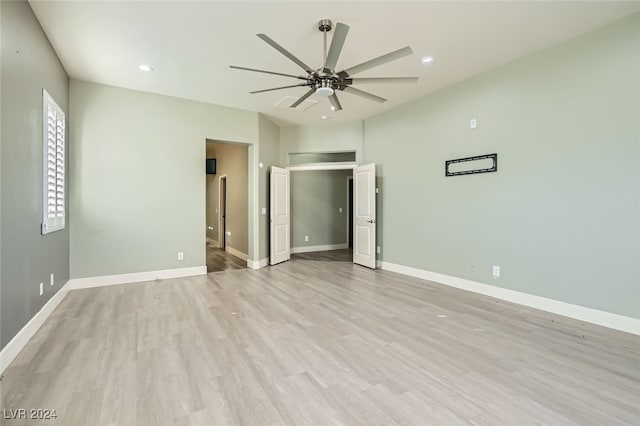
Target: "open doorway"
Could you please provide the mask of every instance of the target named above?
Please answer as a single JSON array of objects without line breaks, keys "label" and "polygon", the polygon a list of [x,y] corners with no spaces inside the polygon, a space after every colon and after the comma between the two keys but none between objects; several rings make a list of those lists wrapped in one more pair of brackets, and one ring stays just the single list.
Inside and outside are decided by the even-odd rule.
[{"label": "open doorway", "polygon": [[[274,265],[289,260],[292,254],[325,251],[339,249],[348,249],[348,234],[345,230],[351,229],[352,251],[352,262],[372,269],[376,269],[376,193],[376,165],[373,163],[360,166],[353,164],[322,164],[299,166],[289,166],[285,168],[271,166],[270,185],[271,224],[270,239],[271,251],[269,264]],[[308,188],[300,193],[312,198],[291,209],[291,192],[292,172],[333,171],[344,171],[350,169],[353,179],[352,190],[349,192],[349,184],[345,187],[343,182],[341,186],[345,193],[351,193],[351,202],[346,203],[354,210],[347,215],[352,217],[352,224],[342,228],[345,243],[339,243],[337,248],[333,243],[315,246],[309,235],[291,231],[299,217],[311,218],[306,227],[315,226],[327,217],[333,217],[335,207],[330,204],[327,212],[325,203],[319,202],[314,198],[319,192],[319,188]],[[309,209],[306,215],[294,214],[300,207]],[[300,238],[304,234],[304,246],[300,248]],[[338,206],[338,213],[343,213],[343,208]],[[321,231],[327,232],[328,227],[322,227]],[[315,184],[316,179],[310,179]]]},{"label": "open doorway", "polygon": [[290,177],[291,211],[291,251],[293,258],[309,260],[326,260],[351,262],[353,258],[352,250],[349,243],[353,240],[352,234],[352,223],[349,219],[352,210],[348,184],[353,174],[353,170],[292,170]]},{"label": "open doorway", "polygon": [[248,145],[244,144],[213,141],[207,140],[206,147],[207,168],[206,187],[206,246],[205,244],[207,272],[217,272],[232,269],[246,269],[247,265],[249,243],[248,180]]}]

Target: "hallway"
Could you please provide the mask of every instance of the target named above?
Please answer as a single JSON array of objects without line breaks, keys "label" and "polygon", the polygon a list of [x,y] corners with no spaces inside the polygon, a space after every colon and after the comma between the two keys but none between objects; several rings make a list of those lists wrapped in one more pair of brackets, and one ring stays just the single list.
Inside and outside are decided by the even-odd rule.
[{"label": "hallway", "polygon": [[222,249],[215,246],[211,243],[207,241],[206,246],[206,259],[207,273],[224,271],[227,270],[247,269],[247,262],[229,253]]}]

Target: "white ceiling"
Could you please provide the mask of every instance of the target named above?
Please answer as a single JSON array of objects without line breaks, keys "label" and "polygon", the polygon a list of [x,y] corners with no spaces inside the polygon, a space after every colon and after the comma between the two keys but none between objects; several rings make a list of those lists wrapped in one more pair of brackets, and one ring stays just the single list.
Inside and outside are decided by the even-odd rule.
[{"label": "white ceiling", "polygon": [[[262,112],[281,124],[315,124],[325,122],[319,117],[326,114],[333,123],[366,118],[464,79],[575,36],[639,10],[640,2],[480,2],[320,2],[203,2],[129,1],[87,2],[30,1],[31,6],[71,78]],[[386,76],[420,76],[418,84],[377,84],[357,87],[390,99],[382,105],[344,93],[338,93],[344,109],[333,113],[326,98],[304,112],[273,107],[284,96],[301,96],[307,89],[297,88],[251,95],[248,91],[299,83],[294,79],[230,69],[230,64],[300,75],[302,70],[254,34],[265,33],[311,66],[321,67],[322,35],[317,28],[317,21],[322,18],[345,23],[351,27],[337,67],[343,69],[407,45],[413,47],[413,55],[362,73],[357,77]],[[421,57],[432,55],[436,60],[429,66],[421,65]],[[151,65],[155,71],[146,74],[137,69],[143,63]]]}]

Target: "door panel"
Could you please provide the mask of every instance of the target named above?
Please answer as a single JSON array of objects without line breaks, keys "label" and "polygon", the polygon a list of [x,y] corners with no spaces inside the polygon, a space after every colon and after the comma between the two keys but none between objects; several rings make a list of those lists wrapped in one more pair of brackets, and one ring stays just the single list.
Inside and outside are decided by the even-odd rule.
[{"label": "door panel", "polygon": [[272,166],[270,178],[270,264],[273,265],[290,259],[290,174],[289,170],[284,169]]},{"label": "door panel", "polygon": [[375,184],[375,164],[370,164],[359,167],[354,170],[354,186],[355,190],[354,203],[354,224],[355,232],[353,256],[353,262],[367,267],[375,269],[376,265],[375,249],[376,241],[376,223],[375,217],[376,207]]}]

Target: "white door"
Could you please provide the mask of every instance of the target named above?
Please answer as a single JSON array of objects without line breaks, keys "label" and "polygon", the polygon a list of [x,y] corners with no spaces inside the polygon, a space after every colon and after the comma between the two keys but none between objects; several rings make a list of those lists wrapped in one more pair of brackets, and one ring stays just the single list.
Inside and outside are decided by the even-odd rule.
[{"label": "white door", "polygon": [[272,166],[270,180],[270,264],[274,265],[290,259],[290,171],[284,169]]},{"label": "white door", "polygon": [[367,267],[375,269],[376,265],[376,252],[375,248],[376,240],[376,205],[375,182],[375,164],[368,164],[354,169],[354,234],[353,262]]}]

